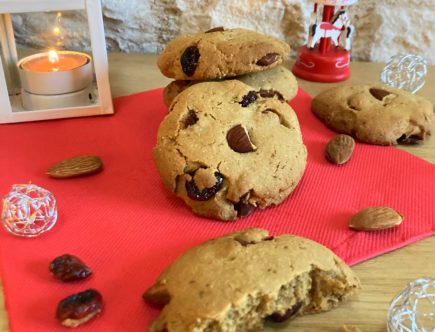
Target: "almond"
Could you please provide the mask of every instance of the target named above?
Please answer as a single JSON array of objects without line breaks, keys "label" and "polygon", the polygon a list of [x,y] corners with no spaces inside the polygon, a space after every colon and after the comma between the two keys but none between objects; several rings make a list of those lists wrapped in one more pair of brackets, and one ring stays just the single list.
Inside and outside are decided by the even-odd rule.
[{"label": "almond", "polygon": [[325,155],[326,159],[332,163],[340,165],[346,163],[351,157],[355,146],[355,142],[353,138],[348,135],[340,134],[331,139],[327,145],[325,151]]},{"label": "almond", "polygon": [[55,178],[67,178],[97,173],[102,170],[103,163],[100,157],[96,156],[78,156],[63,160],[50,167],[47,172],[48,175]]},{"label": "almond", "polygon": [[371,231],[387,229],[400,225],[404,219],[402,215],[393,209],[388,207],[370,207],[360,211],[351,218],[349,225],[350,228],[357,230],[367,231]]},{"label": "almond", "polygon": [[383,98],[390,94],[392,94],[391,93],[385,90],[377,88],[373,88],[369,89],[370,94],[375,98],[381,101],[383,100]]}]

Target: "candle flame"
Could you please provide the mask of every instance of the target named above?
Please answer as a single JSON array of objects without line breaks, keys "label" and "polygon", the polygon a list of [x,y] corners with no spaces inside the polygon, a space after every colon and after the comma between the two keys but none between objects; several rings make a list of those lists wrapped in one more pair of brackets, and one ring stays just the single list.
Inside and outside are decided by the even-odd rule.
[{"label": "candle flame", "polygon": [[58,53],[54,50],[50,50],[48,54],[48,58],[50,63],[54,65],[53,66],[52,71],[56,71],[55,72],[59,71],[58,65],[59,63],[59,58]]}]

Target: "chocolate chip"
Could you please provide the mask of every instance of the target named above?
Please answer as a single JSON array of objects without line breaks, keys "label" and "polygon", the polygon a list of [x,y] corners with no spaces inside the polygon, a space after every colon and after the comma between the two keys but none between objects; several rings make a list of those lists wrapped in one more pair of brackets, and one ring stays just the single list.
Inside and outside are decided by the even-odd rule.
[{"label": "chocolate chip", "polygon": [[209,200],[211,198],[219,191],[222,185],[223,181],[223,177],[219,172],[215,172],[214,174],[216,179],[216,181],[215,185],[209,188],[206,188],[202,190],[199,190],[194,181],[194,179],[190,180],[185,183],[186,190],[189,197],[194,200],[203,201]]},{"label": "chocolate chip", "polygon": [[268,66],[275,62],[279,59],[280,55],[277,53],[268,53],[256,62],[257,65],[262,66]]},{"label": "chocolate chip", "polygon": [[58,305],[56,313],[56,318],[60,321],[62,325],[69,327],[76,327],[90,320],[100,313],[103,308],[102,297],[100,293],[93,289],[88,289],[88,290],[68,296],[61,301]]},{"label": "chocolate chip", "polygon": [[242,97],[242,101],[240,103],[242,107],[246,107],[257,100],[257,95],[256,91],[249,91],[248,94]]},{"label": "chocolate chip", "polygon": [[186,128],[192,125],[193,125],[199,120],[196,114],[193,110],[189,110],[189,111],[187,115],[184,119],[183,121],[184,125],[184,128]]},{"label": "chocolate chip", "polygon": [[250,139],[249,135],[245,127],[241,125],[237,125],[228,131],[227,136],[227,141],[231,149],[236,152],[243,153],[252,152],[256,150],[256,147],[252,143]]},{"label": "chocolate chip", "polygon": [[255,211],[256,207],[247,203],[241,202],[239,202],[235,204],[234,207],[237,212],[238,217],[244,217],[249,215],[253,212]]},{"label": "chocolate chip", "polygon": [[283,322],[293,317],[298,313],[301,308],[303,304],[303,302],[298,302],[292,307],[287,310],[284,314],[276,313],[266,317],[266,320],[274,322],[279,323]]},{"label": "chocolate chip", "polygon": [[407,136],[404,134],[396,140],[398,144],[407,145],[416,145],[421,144],[423,143],[423,139],[421,137],[414,135]]},{"label": "chocolate chip", "polygon": [[61,256],[57,257],[51,262],[49,266],[49,270],[53,275],[56,278],[64,282],[75,281],[84,279],[90,276],[92,273],[91,269],[87,266],[78,258],[70,254],[66,254]]},{"label": "chocolate chip", "polygon": [[209,30],[205,31],[205,33],[220,32],[225,30],[224,27],[220,26],[218,27],[216,27]]},{"label": "chocolate chip", "polygon": [[181,57],[180,60],[183,72],[189,77],[193,75],[197,67],[199,60],[200,56],[199,49],[195,46],[191,46],[186,48]]},{"label": "chocolate chip", "polygon": [[392,94],[391,93],[385,90],[376,88],[370,88],[369,91],[373,97],[381,101],[382,101],[384,97],[390,94]]},{"label": "chocolate chip", "polygon": [[282,94],[277,91],[273,90],[265,90],[261,89],[258,93],[261,97],[266,98],[274,98],[276,95],[279,100],[284,101],[284,96],[283,98]]}]

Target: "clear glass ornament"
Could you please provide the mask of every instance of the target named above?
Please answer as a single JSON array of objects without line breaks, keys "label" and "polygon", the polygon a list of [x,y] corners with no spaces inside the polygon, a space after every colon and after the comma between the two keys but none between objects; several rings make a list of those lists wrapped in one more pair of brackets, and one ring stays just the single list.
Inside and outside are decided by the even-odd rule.
[{"label": "clear glass ornament", "polygon": [[384,83],[393,87],[409,91],[409,92],[414,93],[423,87],[427,73],[427,62],[422,56],[407,54],[398,54],[400,55],[393,56],[387,63],[381,73],[380,80]]},{"label": "clear glass ornament", "polygon": [[15,184],[7,195],[3,197],[2,222],[6,230],[11,234],[24,237],[35,237],[51,229],[55,224],[57,220],[57,211],[56,200],[53,194],[47,190],[33,184]]},{"label": "clear glass ornament", "polygon": [[390,306],[388,314],[388,332],[435,332],[435,279],[431,278],[419,278],[412,282],[397,295],[393,300]]}]

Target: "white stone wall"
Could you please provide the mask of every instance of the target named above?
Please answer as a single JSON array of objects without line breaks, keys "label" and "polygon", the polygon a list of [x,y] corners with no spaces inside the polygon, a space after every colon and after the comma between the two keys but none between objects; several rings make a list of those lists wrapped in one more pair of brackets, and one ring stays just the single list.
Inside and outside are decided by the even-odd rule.
[{"label": "white stone wall", "polygon": [[[109,49],[127,52],[159,52],[169,40],[180,34],[204,31],[216,26],[233,27],[243,27],[259,31],[285,40],[293,47],[293,53],[306,40],[309,18],[312,4],[304,0],[149,0],[103,0],[103,9],[107,44]],[[348,10],[356,29],[352,51],[353,59],[369,61],[384,62],[394,55],[400,53],[410,53],[422,55],[427,58],[430,63],[435,64],[435,0],[361,0]],[[54,44],[56,40],[51,32],[55,23],[55,13],[41,14],[13,15],[16,36],[20,45],[45,48]],[[81,50],[90,48],[85,14],[80,12],[64,12],[62,22],[65,48]]]}]

